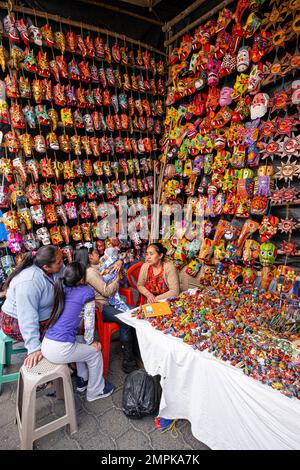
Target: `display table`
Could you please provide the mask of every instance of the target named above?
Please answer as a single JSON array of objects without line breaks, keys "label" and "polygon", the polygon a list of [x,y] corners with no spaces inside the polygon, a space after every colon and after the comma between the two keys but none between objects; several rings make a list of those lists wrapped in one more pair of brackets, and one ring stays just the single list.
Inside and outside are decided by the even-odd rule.
[{"label": "display table", "polygon": [[193,435],[212,449],[225,450],[251,450],[300,449],[300,401],[295,398],[290,398],[262,383],[246,376],[242,371],[216,358],[206,351],[201,352],[184,343],[181,339],[165,334],[155,329],[145,320],[139,320],[132,317],[129,311],[118,315],[122,320],[136,329],[141,354],[146,371],[152,375],[161,375],[161,384],[163,391],[160,405],[159,416],[169,419],[186,419],[190,421]]}]

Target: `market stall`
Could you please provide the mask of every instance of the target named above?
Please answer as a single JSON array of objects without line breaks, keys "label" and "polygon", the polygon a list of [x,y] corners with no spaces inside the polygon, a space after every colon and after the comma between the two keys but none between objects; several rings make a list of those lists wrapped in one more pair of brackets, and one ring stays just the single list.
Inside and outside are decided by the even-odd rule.
[{"label": "market stall", "polygon": [[[66,262],[71,262],[75,247],[95,245],[102,255],[107,239],[122,250],[124,262],[130,262],[143,257],[148,236],[141,239],[135,227],[142,222],[138,217],[139,211],[150,207],[155,184],[154,165],[159,149],[159,138],[162,128],[165,65],[163,53],[139,41],[87,24],[17,5],[7,12],[11,5],[1,2],[0,89],[1,111],[0,208],[3,213],[1,219],[7,232],[1,259],[2,279],[7,276],[26,251],[36,250],[40,245],[52,244],[61,246]],[[129,206],[132,210],[128,222],[128,237],[120,241],[119,234],[123,229],[119,219]],[[127,196],[126,202],[120,203],[119,196]]]},{"label": "market stall", "polygon": [[[256,291],[250,301],[247,292],[233,299],[210,288],[201,292],[192,290],[169,302],[172,313],[161,317],[147,318],[143,309],[121,314],[120,318],[136,329],[141,353],[146,371],[153,376],[160,375],[163,392],[158,416],[169,419],[188,419],[195,437],[213,449],[251,450],[300,449],[299,354],[296,345],[285,338],[293,337],[283,333],[282,321],[287,320],[288,305],[280,305],[274,296],[259,295]],[[276,318],[277,332],[273,322]]]}]

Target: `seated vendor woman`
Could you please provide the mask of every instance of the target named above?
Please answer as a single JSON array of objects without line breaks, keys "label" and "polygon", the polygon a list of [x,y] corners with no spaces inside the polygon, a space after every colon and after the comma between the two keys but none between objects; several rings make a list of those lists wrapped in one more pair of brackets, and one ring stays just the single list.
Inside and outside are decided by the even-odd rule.
[{"label": "seated vendor woman", "polygon": [[164,259],[166,252],[166,250],[161,243],[153,243],[148,246],[146,256],[146,262],[142,265],[138,279],[137,288],[140,293],[146,297],[147,303],[151,303],[171,297],[176,296],[180,293],[178,272],[174,265]]}]

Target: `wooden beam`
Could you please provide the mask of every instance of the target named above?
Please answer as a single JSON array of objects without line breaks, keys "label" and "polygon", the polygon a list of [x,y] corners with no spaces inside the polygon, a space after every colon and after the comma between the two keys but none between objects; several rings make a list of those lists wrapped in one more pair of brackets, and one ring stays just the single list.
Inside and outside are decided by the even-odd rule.
[{"label": "wooden beam", "polygon": [[133,17],[145,22],[159,26],[163,26],[163,23],[157,20],[147,17],[122,9],[118,7],[112,6],[108,4],[94,0],[76,0],[81,3],[93,5],[99,7],[116,12],[117,13],[122,14]]},{"label": "wooden beam", "polygon": [[169,31],[172,27],[181,21],[185,18],[204,3],[208,0],[197,0],[191,5],[171,20],[164,25],[162,29],[164,33],[165,32]]},{"label": "wooden beam", "polygon": [[[49,13],[25,7],[21,7],[14,5],[13,11],[23,13],[30,15],[43,18],[59,23],[66,24],[66,25],[84,29],[116,38],[136,45],[166,57],[166,54],[156,49],[149,45],[137,40],[131,38],[127,36],[112,32],[92,25],[69,19],[64,18],[58,15],[49,14]],[[8,9],[8,3],[6,2],[0,1],[0,8],[6,10]]]},{"label": "wooden beam", "polygon": [[193,29],[200,23],[211,17],[216,13],[220,11],[223,8],[237,0],[224,0],[224,1],[205,14],[200,17],[192,23],[183,29],[164,43],[165,47],[167,47],[172,43],[176,41],[179,38],[192,29]]}]

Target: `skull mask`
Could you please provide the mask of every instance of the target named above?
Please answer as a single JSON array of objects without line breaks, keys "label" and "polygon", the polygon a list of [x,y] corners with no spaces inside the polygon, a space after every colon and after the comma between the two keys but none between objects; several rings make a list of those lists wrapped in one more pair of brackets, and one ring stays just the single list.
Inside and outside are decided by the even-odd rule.
[{"label": "skull mask", "polygon": [[207,66],[208,74],[208,85],[211,86],[217,86],[219,82],[219,73],[221,65],[221,62],[216,60],[213,60],[209,61]]},{"label": "skull mask", "polygon": [[251,48],[247,46],[244,46],[239,49],[237,56],[237,70],[238,72],[242,72],[246,71],[249,66],[250,63],[249,52]]},{"label": "skull mask", "polygon": [[49,245],[51,244],[49,231],[48,230],[46,227],[41,227],[36,231],[37,239],[41,241],[43,245]]}]

